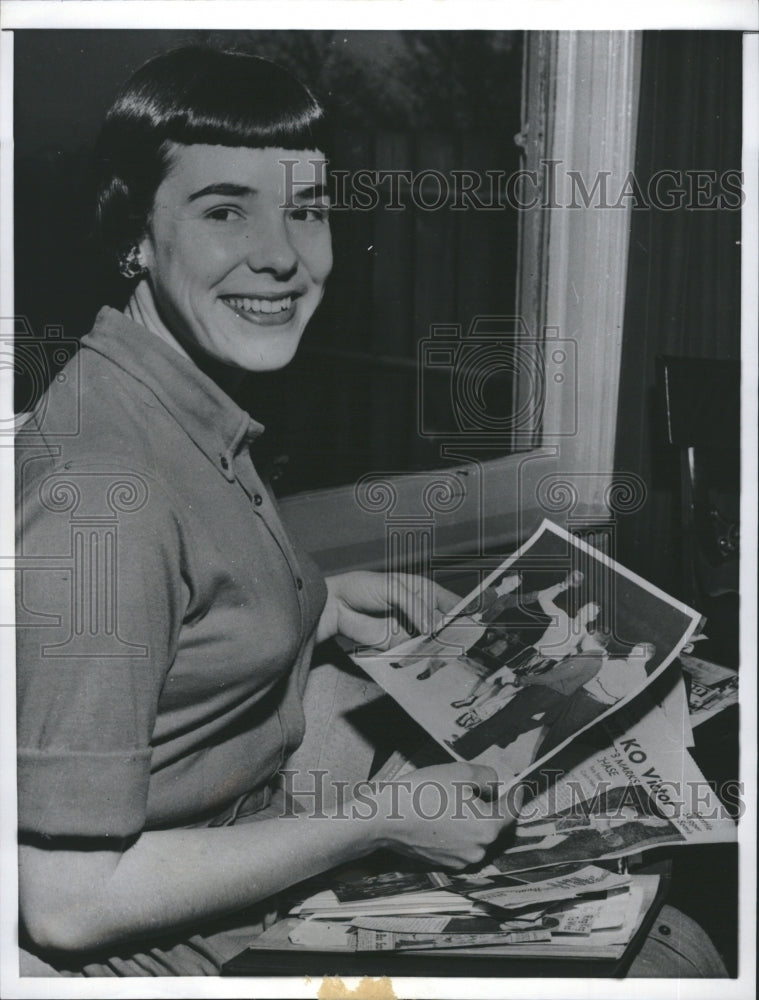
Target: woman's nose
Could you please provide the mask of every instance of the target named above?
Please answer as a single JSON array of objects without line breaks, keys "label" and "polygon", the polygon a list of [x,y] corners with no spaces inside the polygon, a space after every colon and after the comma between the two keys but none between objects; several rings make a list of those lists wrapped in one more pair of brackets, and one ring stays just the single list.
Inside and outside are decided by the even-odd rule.
[{"label": "woman's nose", "polygon": [[297,253],[293,245],[284,218],[276,218],[262,219],[258,218],[247,235],[246,259],[249,267],[256,272],[269,272],[280,278],[288,276],[296,269],[298,261]]}]

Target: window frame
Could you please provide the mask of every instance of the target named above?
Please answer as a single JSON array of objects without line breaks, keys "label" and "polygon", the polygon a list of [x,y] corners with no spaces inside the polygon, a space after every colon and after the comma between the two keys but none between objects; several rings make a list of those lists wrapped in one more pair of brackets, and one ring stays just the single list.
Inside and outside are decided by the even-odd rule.
[{"label": "window frame", "polygon": [[[599,171],[608,171],[617,183],[634,169],[640,71],[641,32],[624,31],[528,32],[525,39],[522,132],[515,138],[524,150],[524,167],[543,177],[540,161],[558,161],[555,207],[520,212],[517,313],[523,320],[536,352],[548,350],[552,336],[570,342],[575,357],[574,376],[558,382],[545,371],[543,408],[528,437],[510,441],[514,454],[481,463],[467,455],[458,466],[427,472],[367,477],[358,483],[296,494],[279,501],[284,520],[325,573],[360,568],[416,568],[431,556],[481,555],[515,545],[547,516],[564,525],[571,519],[588,523],[607,521],[610,510],[631,206],[629,198],[619,208],[572,207],[566,170],[579,171],[589,191]],[[517,399],[526,400],[532,384],[526,372],[516,383]],[[423,546],[413,543],[414,532],[428,539]],[[404,531],[409,541],[405,549],[396,543]],[[455,444],[444,453],[456,459]]]}]

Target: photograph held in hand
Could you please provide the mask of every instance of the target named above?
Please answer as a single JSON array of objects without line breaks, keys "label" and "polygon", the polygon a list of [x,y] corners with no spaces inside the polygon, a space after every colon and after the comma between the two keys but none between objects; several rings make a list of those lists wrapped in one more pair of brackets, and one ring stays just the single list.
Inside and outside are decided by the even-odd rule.
[{"label": "photograph held in hand", "polygon": [[458,607],[433,635],[413,640],[379,656],[356,656],[356,661],[426,730],[455,757],[492,766],[506,785],[542,762],[580,733],[635,697],[663,672],[693,636],[701,622],[701,615],[548,521]]}]

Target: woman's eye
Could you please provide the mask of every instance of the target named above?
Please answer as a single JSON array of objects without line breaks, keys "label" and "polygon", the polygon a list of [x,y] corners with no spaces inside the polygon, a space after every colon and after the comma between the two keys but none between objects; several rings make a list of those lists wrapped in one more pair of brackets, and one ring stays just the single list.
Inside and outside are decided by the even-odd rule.
[{"label": "woman's eye", "polygon": [[214,221],[223,222],[232,221],[243,218],[241,211],[236,208],[228,206],[219,206],[206,212],[205,217]]},{"label": "woman's eye", "polygon": [[317,222],[326,221],[329,216],[329,206],[304,206],[296,208],[292,210],[290,216],[293,221]]}]

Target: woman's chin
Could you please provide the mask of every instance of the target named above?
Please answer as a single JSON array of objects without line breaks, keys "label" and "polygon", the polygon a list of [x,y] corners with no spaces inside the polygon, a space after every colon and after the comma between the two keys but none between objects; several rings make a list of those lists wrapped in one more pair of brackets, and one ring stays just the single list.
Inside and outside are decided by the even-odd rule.
[{"label": "woman's chin", "polygon": [[297,352],[305,325],[294,308],[269,319],[240,317],[234,312],[230,313],[231,324],[225,322],[223,350],[220,342],[217,358],[226,364],[252,372],[277,370],[289,364]]},{"label": "woman's chin", "polygon": [[293,330],[289,333],[281,328],[259,337],[252,338],[238,349],[230,353],[228,363],[251,372],[259,372],[279,370],[289,364],[295,356],[300,340],[300,331]]}]

